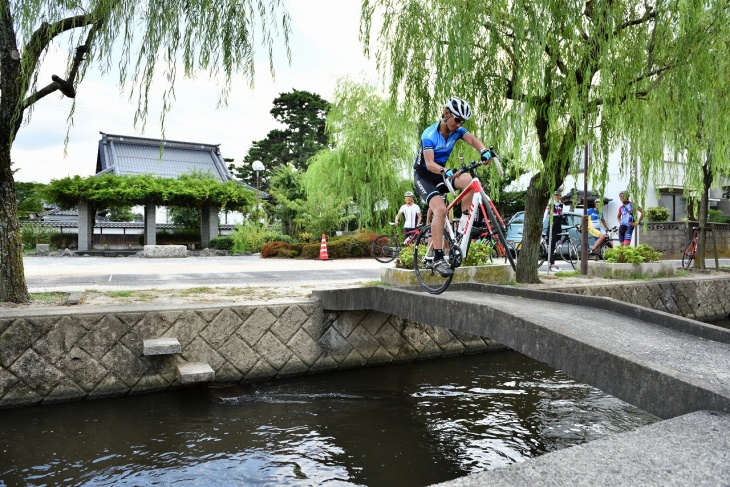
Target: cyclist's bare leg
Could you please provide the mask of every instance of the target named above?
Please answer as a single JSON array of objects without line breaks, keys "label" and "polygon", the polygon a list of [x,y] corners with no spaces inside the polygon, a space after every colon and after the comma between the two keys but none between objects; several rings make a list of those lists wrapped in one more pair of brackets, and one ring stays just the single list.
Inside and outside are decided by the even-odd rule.
[{"label": "cyclist's bare leg", "polygon": [[608,234],[601,234],[601,236],[597,238],[595,243],[592,249],[592,252],[597,253],[600,248],[605,240],[608,238]]},{"label": "cyclist's bare leg", "polygon": [[443,235],[446,216],[447,212],[444,200],[438,196],[433,196],[429,202],[429,207],[432,213],[431,228],[431,233],[434,250],[442,250],[443,244]]},{"label": "cyclist's bare leg", "polygon": [[[468,186],[472,182],[472,178],[470,174],[466,173],[461,175],[453,180],[453,184],[456,189],[462,189]],[[461,208],[463,215],[470,209],[472,201],[470,197],[465,196],[461,201]],[[470,190],[467,194],[472,192]]]}]

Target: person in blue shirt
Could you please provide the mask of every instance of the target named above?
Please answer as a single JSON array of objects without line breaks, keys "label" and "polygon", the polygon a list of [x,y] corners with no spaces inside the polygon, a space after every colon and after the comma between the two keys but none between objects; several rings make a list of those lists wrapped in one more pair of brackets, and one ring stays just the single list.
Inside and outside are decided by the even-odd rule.
[{"label": "person in blue shirt", "polygon": [[[624,191],[619,194],[622,205],[619,209],[617,216],[620,223],[619,228],[619,241],[625,246],[630,246],[634,227],[640,224],[640,223],[643,218],[643,209],[639,206],[635,206],[628,198],[628,193]],[[638,211],[639,215],[638,221],[634,215],[634,211]]]},{"label": "person in blue shirt", "polygon": [[[463,127],[464,122],[471,118],[472,110],[467,102],[454,96],[445,104],[441,120],[426,128],[421,137],[421,147],[414,164],[414,183],[421,197],[432,211],[433,217],[431,228],[434,245],[434,269],[443,276],[453,275],[453,270],[443,259],[443,234],[446,215],[446,205],[440,196],[448,192],[444,182],[444,176],[453,177],[453,171],[444,167],[457,141],[461,139],[479,151],[483,162],[487,163],[491,155],[483,143]],[[453,184],[456,189],[463,189],[473,180],[469,174],[463,174],[453,179]],[[463,198],[462,203],[462,213],[467,214],[471,204],[470,198]]]},{"label": "person in blue shirt", "polygon": [[598,199],[594,199],[592,203],[591,207],[586,210],[586,212],[589,217],[587,230],[590,235],[596,239],[591,250],[591,254],[597,254],[602,244],[608,237],[604,230],[608,230],[608,226],[603,216],[603,213],[598,211]]}]

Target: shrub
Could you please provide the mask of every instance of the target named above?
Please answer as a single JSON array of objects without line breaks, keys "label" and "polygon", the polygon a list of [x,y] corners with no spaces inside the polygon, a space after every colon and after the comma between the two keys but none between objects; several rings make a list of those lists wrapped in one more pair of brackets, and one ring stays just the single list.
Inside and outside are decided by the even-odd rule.
[{"label": "shrub", "polygon": [[78,234],[72,233],[68,233],[56,232],[51,234],[50,239],[50,243],[54,246],[59,249],[74,249],[78,247]]},{"label": "shrub", "polygon": [[51,236],[54,232],[49,228],[38,225],[21,225],[21,243],[29,247],[33,247],[38,243],[46,244],[51,243]]},{"label": "shrub", "polygon": [[402,249],[396,261],[396,267],[406,269],[413,269],[413,257],[415,249],[415,245],[411,245]]},{"label": "shrub", "polygon": [[289,243],[289,244],[294,243],[294,239],[291,236],[282,234],[274,233],[270,233],[272,234],[267,234],[266,238],[265,238],[267,242],[278,241]]},{"label": "shrub", "polygon": [[221,250],[232,250],[234,245],[234,239],[230,236],[220,236],[213,239],[209,242],[209,248]]},{"label": "shrub", "polygon": [[299,256],[300,254],[297,250],[293,249],[281,248],[278,253],[278,257],[287,258],[294,258]]},{"label": "shrub", "polygon": [[292,247],[289,243],[282,241],[272,241],[264,244],[261,249],[261,257],[264,258],[284,256],[287,255],[281,255],[281,250],[288,251],[292,251]]},{"label": "shrub", "polygon": [[661,253],[657,251],[652,247],[646,244],[642,244],[636,247],[626,246],[619,246],[611,249],[607,249],[605,255],[607,262],[614,263],[630,263],[635,264],[649,262],[655,262],[659,260]]},{"label": "shrub", "polygon": [[474,242],[470,244],[468,253],[461,266],[480,266],[487,265],[490,261],[493,251],[492,247],[483,243]]},{"label": "shrub", "polygon": [[232,235],[234,241],[234,245],[233,249],[235,253],[242,253],[249,252],[254,253],[259,252],[267,240],[267,236],[271,234],[266,227],[257,223],[247,221],[237,225],[236,229]]},{"label": "shrub", "polygon": [[303,258],[313,259],[318,257],[320,252],[320,243],[311,243],[309,244],[305,244],[302,246],[302,250],[299,255]]},{"label": "shrub", "polygon": [[650,222],[661,222],[668,221],[670,217],[669,209],[662,207],[648,207],[647,210],[647,217]]},{"label": "shrub", "polygon": [[708,209],[708,214],[708,219],[707,217],[708,222],[725,223],[730,223],[730,216],[725,215],[721,210]]}]

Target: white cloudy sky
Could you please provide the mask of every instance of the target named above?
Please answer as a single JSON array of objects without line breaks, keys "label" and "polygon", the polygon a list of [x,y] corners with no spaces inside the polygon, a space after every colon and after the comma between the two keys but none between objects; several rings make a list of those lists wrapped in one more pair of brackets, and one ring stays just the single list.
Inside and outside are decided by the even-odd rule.
[{"label": "white cloudy sky", "polygon": [[[330,101],[338,78],[348,76],[357,79],[377,80],[373,59],[364,58],[362,46],[358,39],[360,16],[360,0],[284,0],[291,17],[292,31],[290,42],[293,60],[289,66],[282,50],[275,60],[276,78],[272,81],[268,67],[268,59],[262,54],[256,69],[255,87],[251,91],[243,79],[236,82],[227,107],[216,109],[219,91],[217,84],[200,75],[196,80],[178,80],[176,87],[176,100],[165,124],[166,139],[219,144],[223,155],[241,161],[253,141],[261,139],[277,125],[269,113],[273,99],[281,93],[295,89],[314,91]],[[159,113],[151,109],[145,132],[141,133],[133,126],[134,104],[126,94],[120,94],[115,78],[98,76],[95,71],[89,73],[78,89],[76,111],[69,134],[70,139],[64,156],[64,144],[71,101],[57,94],[49,95],[36,104],[30,123],[22,127],[13,146],[12,155],[17,181],[47,182],[53,179],[76,175],[86,176],[94,173],[100,132],[122,135],[137,135],[154,138],[161,137]],[[50,54],[40,79],[50,79],[51,74],[63,74],[65,57]]]}]

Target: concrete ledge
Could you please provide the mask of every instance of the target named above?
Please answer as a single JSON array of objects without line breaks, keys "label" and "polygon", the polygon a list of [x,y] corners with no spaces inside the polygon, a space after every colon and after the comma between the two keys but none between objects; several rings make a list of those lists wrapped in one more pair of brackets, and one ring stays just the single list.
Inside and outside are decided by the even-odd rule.
[{"label": "concrete ledge", "polygon": [[730,485],[730,415],[711,411],[699,411],[610,437],[550,453],[504,468],[475,474],[437,485],[450,487],[503,486],[526,486],[531,485],[554,486],[560,485],[583,486],[625,486],[630,485],[653,486]]},{"label": "concrete ledge", "polygon": [[[460,267],[456,269],[453,277],[452,284],[465,283],[506,283],[515,280],[515,275],[514,271],[509,264],[496,264],[485,266],[476,266]],[[397,268],[385,268],[381,270],[381,280],[386,283],[397,286],[420,286],[419,282],[414,270]]]},{"label": "concrete ledge", "polygon": [[181,383],[186,384],[205,382],[213,380],[216,374],[209,364],[200,362],[185,362],[187,363],[178,364],[177,369],[178,367],[179,378]]},{"label": "concrete ledge", "polygon": [[187,248],[183,245],[144,245],[143,257],[148,258],[174,258],[187,257]]},{"label": "concrete ledge", "polygon": [[730,329],[708,324],[666,312],[656,310],[606,297],[571,294],[560,292],[530,289],[508,286],[483,285],[475,284],[464,284],[456,286],[455,290],[467,290],[547,301],[607,310],[616,313],[660,326],[706,339],[730,344]]},{"label": "concrete ledge", "polygon": [[641,264],[617,263],[611,263],[599,261],[595,262],[591,261],[588,267],[588,275],[609,278],[627,278],[633,275],[637,275],[642,274],[648,276],[654,276],[658,274],[663,274],[667,276],[675,275],[677,264],[670,262],[645,263]]},{"label": "concrete ledge", "polygon": [[177,339],[178,338],[157,338],[155,339],[147,339],[143,341],[143,355],[147,356],[158,355],[168,355],[181,353],[181,345]]}]

